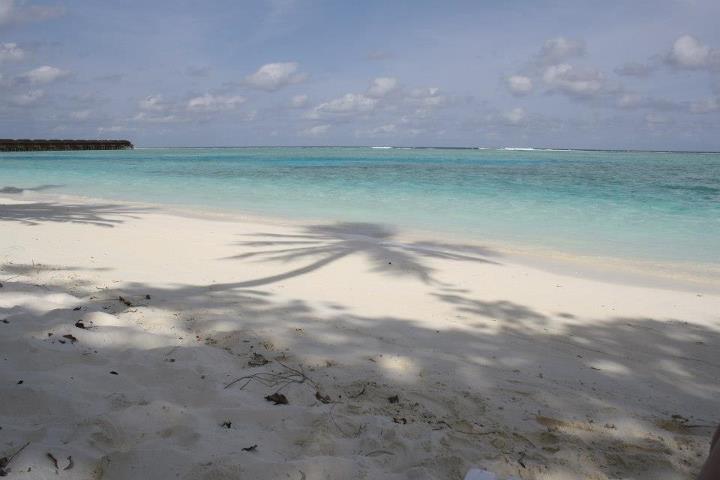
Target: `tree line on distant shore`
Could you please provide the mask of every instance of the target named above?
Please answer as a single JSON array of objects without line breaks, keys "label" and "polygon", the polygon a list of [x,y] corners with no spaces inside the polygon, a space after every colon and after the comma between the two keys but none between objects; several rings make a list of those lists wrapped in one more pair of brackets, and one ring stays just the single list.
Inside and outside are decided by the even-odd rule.
[{"label": "tree line on distant shore", "polygon": [[44,151],[67,150],[111,150],[134,149],[133,144],[128,140],[81,140],[59,139],[0,139],[0,151]]}]

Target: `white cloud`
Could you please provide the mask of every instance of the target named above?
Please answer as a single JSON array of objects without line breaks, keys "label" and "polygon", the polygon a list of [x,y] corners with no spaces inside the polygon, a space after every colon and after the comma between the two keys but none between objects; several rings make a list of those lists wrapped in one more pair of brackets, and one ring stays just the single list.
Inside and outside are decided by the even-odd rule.
[{"label": "white cloud", "polygon": [[416,88],[410,91],[410,92],[406,99],[407,102],[413,105],[418,106],[424,109],[429,109],[446,105],[449,99],[444,95],[438,87],[425,87],[423,88]]},{"label": "white cloud", "polygon": [[24,1],[21,6],[16,5],[15,0],[0,0],[0,25],[13,23],[17,23],[31,21],[39,21],[48,19],[62,15],[65,8],[56,6],[40,6],[30,5],[28,7]]},{"label": "white cloud", "polygon": [[164,99],[162,95],[151,95],[146,97],[138,102],[139,108],[142,110],[159,112],[166,111],[171,106]]},{"label": "white cloud", "polygon": [[318,136],[327,133],[331,126],[327,124],[321,124],[323,125],[318,125],[305,129],[299,133],[304,136]]},{"label": "white cloud", "polygon": [[647,97],[634,93],[625,93],[618,98],[617,102],[617,106],[623,109],[650,109],[662,111],[678,111],[685,110],[687,107],[680,103],[665,99],[651,97]]},{"label": "white cloud", "polygon": [[606,86],[606,82],[604,77],[601,72],[594,70],[579,70],[572,66],[567,64],[551,65],[546,68],[543,74],[543,81],[551,90],[560,92],[571,96],[582,97],[594,96],[602,92]]},{"label": "white cloud", "polygon": [[[169,100],[162,95],[158,94],[148,96],[138,101],[139,112],[131,119],[136,122],[153,123],[164,123],[187,122],[193,120],[193,113],[205,112],[210,113],[235,110],[247,101],[243,96],[218,95],[206,93],[198,96],[192,97],[185,101]],[[249,119],[254,116],[254,112],[246,112],[246,118]]]},{"label": "white cloud", "polygon": [[397,132],[397,126],[394,124],[387,124],[374,128],[370,133],[376,135],[381,134],[393,134]]},{"label": "white cloud", "polygon": [[532,79],[526,76],[518,75],[513,75],[506,78],[507,86],[510,91],[513,95],[518,96],[526,95],[532,92],[533,88],[533,84]]},{"label": "white cloud", "polygon": [[69,114],[72,119],[81,121],[86,120],[91,117],[93,111],[85,109],[87,110],[76,111]]},{"label": "white cloud", "polygon": [[691,69],[716,68],[720,67],[720,50],[711,48],[701,43],[691,35],[683,35],[675,41],[671,50],[667,55],[666,60],[668,63],[678,68]]},{"label": "white cloud", "polygon": [[374,98],[381,98],[396,90],[398,86],[398,79],[391,77],[379,77],[374,79],[372,83],[367,92],[367,95]]},{"label": "white cloud", "polygon": [[129,128],[124,126],[116,125],[111,125],[113,126],[103,127],[98,127],[97,129],[98,133],[114,133],[133,130]]},{"label": "white cloud", "polygon": [[521,107],[517,107],[513,109],[502,114],[503,118],[509,123],[513,125],[518,125],[524,122],[527,118],[527,114],[525,110]]},{"label": "white cloud", "polygon": [[267,91],[274,91],[291,84],[299,83],[306,79],[307,75],[303,73],[297,72],[299,66],[297,62],[287,62],[285,63],[272,63],[261,66],[256,72],[245,77],[244,83],[248,86]]},{"label": "white cloud", "polygon": [[304,107],[307,103],[309,98],[308,95],[304,94],[300,94],[292,97],[291,100],[290,105],[294,108],[300,108]]},{"label": "white cloud", "polygon": [[449,99],[436,87],[415,88],[410,90],[402,89],[397,79],[389,77],[380,77],[374,79],[365,93],[348,93],[340,97],[321,103],[305,114],[303,118],[315,120],[329,116],[341,116],[350,117],[354,115],[366,117],[372,114],[389,113],[398,116],[417,119],[428,117],[435,109],[443,107],[449,103]]},{"label": "white cloud", "polygon": [[405,121],[401,118],[400,124],[390,123],[371,128],[357,128],[354,133],[357,138],[386,138],[396,139],[400,136],[405,137],[409,137],[416,136],[424,132],[423,130],[407,125]]},{"label": "white cloud", "polygon": [[37,89],[39,90],[32,90],[25,93],[14,95],[11,99],[12,103],[21,106],[26,106],[31,105],[36,103],[40,100],[45,96],[45,91]]},{"label": "white cloud", "polygon": [[315,113],[350,114],[371,112],[376,107],[378,100],[362,94],[348,93],[343,96],[321,104],[314,109]]},{"label": "white cloud", "polygon": [[24,50],[19,47],[16,43],[0,43],[0,63],[8,61],[18,61],[23,59],[25,55]]},{"label": "white cloud", "polygon": [[231,96],[213,95],[207,92],[206,94],[190,99],[187,104],[187,109],[195,111],[226,111],[235,109],[246,101],[246,98],[241,96]]},{"label": "white cloud", "polygon": [[181,120],[179,117],[173,114],[163,115],[154,114],[146,112],[140,112],[132,118],[135,121],[150,123],[168,123],[177,122]]},{"label": "white cloud", "polygon": [[69,73],[58,68],[46,65],[34,69],[25,73],[25,74],[21,77],[33,84],[49,84],[70,74]]},{"label": "white cloud", "polygon": [[540,62],[544,65],[551,65],[560,63],[567,59],[584,55],[585,51],[585,45],[584,41],[576,39],[570,39],[563,37],[557,37],[546,41],[541,49],[539,56]]},{"label": "white cloud", "polygon": [[720,112],[720,98],[709,98],[696,102],[692,103],[690,109],[692,113],[704,114],[709,113]]}]

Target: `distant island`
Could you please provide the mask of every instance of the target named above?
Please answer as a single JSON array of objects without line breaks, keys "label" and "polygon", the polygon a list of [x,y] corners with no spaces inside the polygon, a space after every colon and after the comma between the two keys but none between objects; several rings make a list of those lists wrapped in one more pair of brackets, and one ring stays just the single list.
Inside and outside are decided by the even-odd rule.
[{"label": "distant island", "polygon": [[61,151],[84,150],[117,150],[134,149],[133,144],[127,140],[79,140],[57,139],[0,139],[0,151],[4,152],[13,151]]}]

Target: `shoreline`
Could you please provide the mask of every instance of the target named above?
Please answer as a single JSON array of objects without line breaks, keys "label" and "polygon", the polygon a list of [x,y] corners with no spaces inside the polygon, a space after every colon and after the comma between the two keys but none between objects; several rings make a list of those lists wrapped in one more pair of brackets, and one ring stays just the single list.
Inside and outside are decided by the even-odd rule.
[{"label": "shoreline", "polygon": [[[618,283],[712,293],[720,293],[720,264],[711,266],[697,262],[662,261],[584,254],[549,249],[543,246],[515,244],[504,240],[479,240],[473,235],[459,235],[454,232],[416,228],[382,223],[377,224],[393,230],[399,242],[433,240],[450,242],[459,240],[466,244],[491,250],[508,261],[554,273],[558,273]],[[76,202],[89,204],[110,202],[183,217],[229,222],[246,222],[276,226],[288,226],[296,227],[337,223],[343,220],[306,217],[295,219],[288,216],[187,205],[143,202],[69,194],[31,192],[25,190],[18,194],[0,193],[0,201],[43,201]]]}]

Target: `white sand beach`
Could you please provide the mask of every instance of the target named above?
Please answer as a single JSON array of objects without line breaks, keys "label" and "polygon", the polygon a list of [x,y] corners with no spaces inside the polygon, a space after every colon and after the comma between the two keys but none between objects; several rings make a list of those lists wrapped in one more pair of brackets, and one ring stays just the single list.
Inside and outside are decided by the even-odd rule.
[{"label": "white sand beach", "polygon": [[345,223],[315,224],[187,214],[111,201],[83,200],[22,193],[0,198],[0,458],[27,446],[8,463],[9,478],[128,479],[461,479],[469,468],[478,467],[521,479],[694,479],[706,455],[710,436],[720,420],[720,285],[665,279],[654,284],[620,272],[604,277],[578,269],[544,267],[475,241],[407,235],[388,226]]}]

